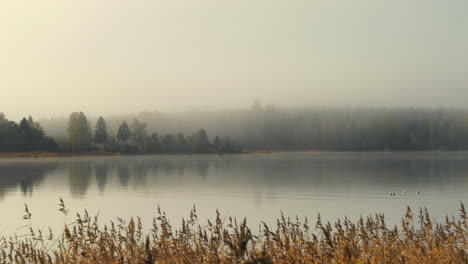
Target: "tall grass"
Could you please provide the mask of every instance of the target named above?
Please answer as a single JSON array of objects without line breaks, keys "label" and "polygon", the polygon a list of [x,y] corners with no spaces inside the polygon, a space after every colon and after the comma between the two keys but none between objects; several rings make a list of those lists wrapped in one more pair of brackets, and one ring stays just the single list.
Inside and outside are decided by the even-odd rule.
[{"label": "tall grass", "polygon": [[[144,230],[140,218],[131,218],[127,221],[120,219],[103,226],[99,224],[97,217],[92,217],[85,211],[83,215],[77,214],[73,222],[65,225],[62,233],[56,238],[50,229],[46,232],[34,229],[30,221],[32,216],[26,205],[24,218],[29,223],[24,227],[29,229],[28,235],[5,237],[0,239],[0,263],[139,263],[143,264],[158,263],[240,263],[248,264],[289,263],[416,263],[420,264],[451,263],[468,264],[468,245],[467,212],[461,203],[459,217],[446,218],[444,222],[436,223],[432,222],[427,210],[420,210],[416,217],[409,207],[399,227],[388,227],[382,214],[359,219],[356,223],[347,219],[338,220],[334,223],[324,222],[319,217],[314,225],[310,225],[307,219],[300,221],[297,217],[292,219],[282,215],[273,228],[261,222],[259,232],[252,232],[245,220],[239,221],[230,217],[223,217],[219,214],[212,220],[203,225],[199,224],[195,207],[177,228],[171,226],[165,213],[158,208],[150,230]],[[67,217],[69,211],[61,200],[60,211]]]}]

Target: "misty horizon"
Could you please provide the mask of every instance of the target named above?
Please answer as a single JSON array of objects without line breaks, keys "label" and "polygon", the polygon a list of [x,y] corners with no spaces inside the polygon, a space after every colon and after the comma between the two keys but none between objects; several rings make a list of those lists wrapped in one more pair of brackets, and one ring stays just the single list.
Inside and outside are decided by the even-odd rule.
[{"label": "misty horizon", "polygon": [[[188,114],[192,116],[199,114],[203,115],[211,113],[224,113],[244,111],[249,111],[253,109],[256,101],[239,107],[213,108],[196,108],[164,109],[153,109],[145,108],[140,110],[115,112],[109,111],[98,112],[96,111],[84,111],[81,109],[76,109],[69,112],[59,113],[54,112],[50,113],[41,114],[26,112],[22,113],[12,114],[7,111],[0,111],[7,118],[14,121],[19,121],[24,118],[32,117],[40,122],[54,120],[68,119],[71,114],[77,112],[83,112],[93,120],[97,120],[98,117],[125,118],[131,119],[134,117],[157,114],[160,115],[183,115]],[[404,111],[408,110],[423,111],[464,111],[468,110],[468,106],[443,106],[439,107],[423,106],[395,106],[391,107],[377,106],[322,105],[279,105],[271,103],[264,103],[259,100],[261,109],[266,110],[297,111],[351,111],[372,111],[376,110],[381,111]]]},{"label": "misty horizon", "polygon": [[260,98],[264,103],[287,107],[317,107],[465,108],[468,95],[468,33],[468,18],[463,11],[468,9],[468,3],[461,1],[443,2],[432,0],[378,2],[350,0],[345,3],[300,0],[292,4],[276,0],[238,1],[234,3],[206,0],[189,3],[182,1],[160,2],[97,1],[85,0],[71,3],[54,0],[45,0],[36,3],[6,2],[0,4],[0,69],[1,111],[14,120],[30,115],[40,118],[66,116],[75,111],[83,111],[91,115],[110,115],[156,110],[166,112],[176,111],[234,109],[249,107],[254,98]]},{"label": "misty horizon", "polygon": [[234,0],[159,1],[149,0],[42,0],[38,1],[0,1],[0,205],[3,209],[0,221],[0,263],[188,263],[201,264],[224,263],[263,264],[290,263],[438,263],[467,264],[468,182],[468,0],[343,0]]}]

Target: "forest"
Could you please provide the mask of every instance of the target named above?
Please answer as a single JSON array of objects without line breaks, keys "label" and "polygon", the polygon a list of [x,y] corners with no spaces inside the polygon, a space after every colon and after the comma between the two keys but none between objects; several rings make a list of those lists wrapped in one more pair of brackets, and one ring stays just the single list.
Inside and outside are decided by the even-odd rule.
[{"label": "forest", "polygon": [[58,147],[57,143],[51,138],[46,136],[44,130],[39,123],[35,122],[32,117],[22,119],[19,124],[16,123],[7,119],[4,114],[0,113],[0,152],[13,152],[34,151],[38,150],[49,151],[56,151]]},{"label": "forest", "polygon": [[98,150],[101,151],[120,152],[128,154],[147,153],[155,154],[160,153],[197,153],[201,154],[218,153],[227,153],[240,152],[241,148],[228,138],[221,138],[217,136],[211,141],[208,137],[207,133],[203,128],[186,137],[183,133],[159,135],[155,132],[149,133],[147,127],[147,123],[142,122],[137,119],[133,119],[129,125],[125,120],[119,126],[115,136],[108,132],[107,124],[103,117],[99,117],[96,123],[94,133],[86,116],[83,112],[76,112],[71,114],[69,119],[66,138],[58,141],[61,150],[77,152]]},{"label": "forest", "polygon": [[[125,120],[138,119],[147,124],[148,131],[156,131],[161,134],[174,134],[180,132],[187,134],[192,133],[194,128],[201,127],[213,134],[228,137],[238,143],[245,150],[306,150],[355,151],[412,150],[468,150],[468,109],[444,109],[398,108],[389,109],[381,108],[356,108],[332,107],[284,108],[271,105],[264,106],[259,102],[255,102],[251,108],[211,111],[159,112],[155,111],[151,112],[147,111],[130,115],[110,116],[106,118],[109,130],[116,134],[120,124]],[[66,137],[66,119],[49,119],[41,122],[52,137]],[[94,124],[97,118],[91,118]]]},{"label": "forest", "polygon": [[106,121],[100,116],[96,123],[94,132],[92,131],[90,122],[83,112],[74,112],[69,117],[66,137],[53,139],[45,135],[44,128],[31,117],[22,119],[19,124],[9,120],[4,115],[0,113],[0,152],[54,151],[67,152],[120,152],[125,154],[192,153],[204,154],[215,153],[237,153],[242,150],[237,144],[228,138],[215,137],[212,141],[208,138],[207,133],[203,128],[187,137],[182,133],[166,134],[161,137],[155,132],[150,134],[147,129],[147,124],[134,118],[130,125],[124,120],[120,125],[115,136],[108,132]]},{"label": "forest", "polygon": [[[41,119],[42,126],[31,118],[22,120],[19,124],[7,120],[3,114],[0,120],[0,151],[55,150],[70,152],[97,151],[132,153],[229,153],[244,150],[312,150],[345,151],[468,150],[468,110],[440,109],[326,108],[281,108],[270,105],[264,107],[258,102],[248,109],[213,111],[198,111],[167,113],[146,111],[139,114],[103,117],[88,117],[82,112],[72,113],[68,119]],[[218,136],[210,138],[206,131]],[[205,128],[197,130],[193,128]]]}]

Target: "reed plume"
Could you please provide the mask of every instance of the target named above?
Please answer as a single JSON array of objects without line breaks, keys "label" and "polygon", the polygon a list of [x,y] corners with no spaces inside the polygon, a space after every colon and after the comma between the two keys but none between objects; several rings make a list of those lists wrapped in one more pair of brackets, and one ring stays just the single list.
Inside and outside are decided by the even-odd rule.
[{"label": "reed plume", "polygon": [[[76,215],[74,221],[65,225],[61,234],[55,236],[50,229],[44,234],[43,230],[34,229],[31,221],[32,215],[26,205],[24,219],[29,223],[23,227],[30,231],[24,236],[0,237],[0,263],[68,263],[139,263],[143,264],[198,263],[270,264],[277,263],[379,263],[406,264],[410,263],[427,264],[441,263],[464,264],[468,263],[468,246],[467,211],[461,203],[459,217],[446,218],[444,222],[433,222],[427,210],[421,208],[416,218],[409,207],[399,227],[388,228],[383,214],[361,218],[355,223],[346,218],[333,223],[323,222],[319,216],[314,227],[310,227],[308,219],[291,218],[281,215],[274,228],[261,222],[258,232],[252,232],[245,219],[241,221],[231,217],[221,217],[218,211],[214,220],[208,220],[206,225],[199,224],[196,208],[192,209],[187,219],[183,219],[180,226],[172,227],[165,213],[158,206],[149,231],[145,231],[140,218],[118,219],[102,226],[98,221],[98,217],[91,217],[87,211]],[[60,211],[67,217],[69,210],[60,199]]]}]

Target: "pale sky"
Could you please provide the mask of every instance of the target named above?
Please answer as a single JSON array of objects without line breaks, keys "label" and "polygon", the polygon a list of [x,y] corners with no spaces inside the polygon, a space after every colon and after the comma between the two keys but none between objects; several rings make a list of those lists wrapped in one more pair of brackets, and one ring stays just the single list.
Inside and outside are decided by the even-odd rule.
[{"label": "pale sky", "polygon": [[213,0],[125,0],[30,0],[0,1],[0,111],[12,119],[31,114],[38,117],[67,115],[73,111],[84,111],[93,115],[155,110],[214,109],[248,107],[256,97],[264,102],[285,106],[313,106],[468,107],[468,0],[341,0],[237,0],[233,1]]}]

